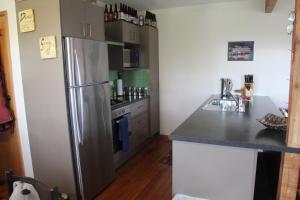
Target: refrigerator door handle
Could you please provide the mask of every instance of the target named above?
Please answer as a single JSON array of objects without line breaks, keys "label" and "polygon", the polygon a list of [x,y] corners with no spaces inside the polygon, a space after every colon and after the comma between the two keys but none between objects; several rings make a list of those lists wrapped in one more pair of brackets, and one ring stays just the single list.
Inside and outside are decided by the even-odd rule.
[{"label": "refrigerator door handle", "polygon": [[73,48],[73,43],[71,39],[70,38],[66,38],[65,40],[67,55],[66,53],[67,65],[67,72],[68,82],[68,86],[73,86],[75,83],[75,77],[74,66],[72,65],[75,65],[74,61],[76,61],[75,50]]},{"label": "refrigerator door handle", "polygon": [[82,144],[81,130],[79,123],[78,108],[77,100],[76,100],[77,95],[76,88],[70,90],[71,94],[71,107],[74,118],[73,116],[73,130],[79,144]]},{"label": "refrigerator door handle", "polygon": [[[105,123],[104,124],[105,133],[107,133],[107,127],[106,120],[104,116],[103,110],[104,110],[105,105],[106,104],[102,103],[101,108],[101,115],[102,119]],[[103,88],[104,92],[105,90],[105,89],[103,85],[100,86]]]},{"label": "refrigerator door handle", "polygon": [[83,133],[84,127],[84,99],[83,92],[83,88],[78,88],[79,92],[79,102],[77,101],[79,104],[79,109],[77,110],[78,122],[79,126],[79,130],[80,144],[83,145],[84,143],[84,137]]},{"label": "refrigerator door handle", "polygon": [[[76,110],[78,133],[78,138],[79,144],[83,145],[83,134],[84,126],[83,128],[84,121],[83,123],[84,118],[83,113],[83,99],[82,88],[78,87],[76,90],[75,88],[75,95],[76,97],[75,102],[76,106]],[[74,66],[74,70],[75,72],[76,70],[77,74],[80,74],[80,68],[78,59],[78,55],[76,50],[74,50],[74,61],[75,59]],[[79,90],[79,103],[78,100],[77,89]],[[75,75],[76,73],[74,72],[74,74],[73,78],[76,79]],[[78,81],[81,82],[81,80]],[[80,78],[79,76],[78,78]]]},{"label": "refrigerator door handle", "polygon": [[79,145],[83,143],[82,142],[80,135],[80,130],[78,120],[78,116],[77,99],[77,95],[76,88],[74,88],[69,90],[70,94],[70,106],[72,114],[72,126],[74,137],[73,135],[76,144],[75,145],[75,150],[77,169],[79,181],[79,185],[81,194],[83,194],[82,175],[81,170],[81,166],[79,154]]}]

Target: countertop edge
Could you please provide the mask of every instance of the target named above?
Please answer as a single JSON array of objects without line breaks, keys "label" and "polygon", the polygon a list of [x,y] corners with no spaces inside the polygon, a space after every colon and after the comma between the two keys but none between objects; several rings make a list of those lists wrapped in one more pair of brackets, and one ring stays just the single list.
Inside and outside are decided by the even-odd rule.
[{"label": "countertop edge", "polygon": [[169,135],[170,140],[175,141],[179,141],[197,143],[208,144],[215,145],[233,147],[244,148],[261,150],[266,151],[273,151],[289,153],[295,153],[300,154],[300,150],[299,148],[291,147],[280,147],[271,145],[257,144],[246,143],[235,141],[234,142],[217,140],[205,139],[196,138],[192,137],[185,136],[181,136],[170,134],[172,135]]}]

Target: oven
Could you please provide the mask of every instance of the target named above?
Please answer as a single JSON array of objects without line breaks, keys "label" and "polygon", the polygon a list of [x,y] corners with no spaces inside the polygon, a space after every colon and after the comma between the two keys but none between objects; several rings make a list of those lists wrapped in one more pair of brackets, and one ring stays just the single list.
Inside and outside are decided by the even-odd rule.
[{"label": "oven", "polygon": [[[131,116],[129,106],[123,106],[123,107],[116,109],[112,111],[112,120],[113,140],[114,160],[115,168],[116,168],[120,167],[123,163],[127,161],[130,157],[132,149],[131,148],[131,137],[132,133],[131,124]],[[122,143],[119,139],[119,120],[125,116],[126,116],[128,120],[128,124],[129,144],[129,148],[127,152],[122,151]]]}]

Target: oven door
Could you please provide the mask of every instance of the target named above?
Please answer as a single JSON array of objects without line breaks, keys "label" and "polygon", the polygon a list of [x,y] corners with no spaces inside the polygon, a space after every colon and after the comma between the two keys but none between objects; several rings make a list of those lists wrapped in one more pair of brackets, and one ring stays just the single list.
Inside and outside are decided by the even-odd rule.
[{"label": "oven door", "polygon": [[[113,138],[113,142],[114,158],[114,162],[115,168],[117,168],[119,167],[125,162],[129,159],[132,152],[132,137],[131,118],[130,113],[127,114],[112,120]],[[128,125],[129,143],[129,149],[127,152],[123,152],[122,149],[122,144],[118,137],[119,129],[119,119],[124,116],[126,116],[128,119]]]}]

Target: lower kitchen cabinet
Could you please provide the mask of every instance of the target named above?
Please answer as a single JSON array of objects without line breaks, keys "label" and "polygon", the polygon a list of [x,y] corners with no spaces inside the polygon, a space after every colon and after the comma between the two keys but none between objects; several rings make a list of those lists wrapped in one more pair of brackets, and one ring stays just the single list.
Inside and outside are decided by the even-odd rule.
[{"label": "lower kitchen cabinet", "polygon": [[149,137],[149,124],[148,119],[149,121],[148,114],[147,112],[142,114],[132,119],[132,145],[135,147],[140,145],[144,143]]},{"label": "lower kitchen cabinet", "polygon": [[145,142],[149,137],[149,101],[150,100],[146,99],[145,100],[139,101],[130,105],[131,119],[131,126],[132,136],[131,134],[132,146],[137,147]]},{"label": "lower kitchen cabinet", "polygon": [[150,97],[150,133],[152,136],[160,132],[160,112],[159,107],[160,109],[159,100],[159,80],[151,80]]}]

